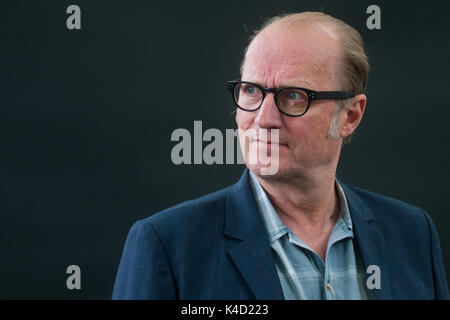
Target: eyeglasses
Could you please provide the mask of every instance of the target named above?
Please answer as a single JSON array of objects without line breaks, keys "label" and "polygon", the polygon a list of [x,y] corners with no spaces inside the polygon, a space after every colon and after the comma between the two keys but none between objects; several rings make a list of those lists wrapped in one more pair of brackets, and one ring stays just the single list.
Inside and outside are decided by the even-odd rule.
[{"label": "eyeglasses", "polygon": [[296,87],[270,88],[263,88],[262,86],[249,82],[236,80],[234,81],[228,81],[228,89],[231,93],[234,101],[236,103],[237,107],[245,111],[255,111],[260,108],[264,100],[268,93],[273,92],[276,105],[280,112],[288,116],[295,117],[304,115],[308,110],[312,100],[325,99],[337,99],[341,100],[350,98],[355,96],[354,93],[343,91],[314,91],[309,89]]}]

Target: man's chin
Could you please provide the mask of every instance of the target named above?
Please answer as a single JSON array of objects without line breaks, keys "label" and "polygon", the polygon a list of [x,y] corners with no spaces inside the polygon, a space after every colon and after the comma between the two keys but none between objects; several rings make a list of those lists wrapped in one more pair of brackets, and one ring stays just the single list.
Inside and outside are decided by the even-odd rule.
[{"label": "man's chin", "polygon": [[274,163],[274,164],[267,165],[257,164],[246,164],[247,168],[254,174],[259,177],[266,179],[279,179],[287,175],[287,168],[285,168],[278,163]]}]

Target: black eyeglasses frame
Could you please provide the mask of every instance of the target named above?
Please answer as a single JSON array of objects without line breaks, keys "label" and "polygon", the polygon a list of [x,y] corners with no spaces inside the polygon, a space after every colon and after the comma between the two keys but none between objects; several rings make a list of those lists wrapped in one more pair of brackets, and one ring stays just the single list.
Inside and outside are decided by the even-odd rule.
[{"label": "black eyeglasses frame", "polygon": [[[241,81],[239,78],[235,80],[227,82],[227,88],[231,93],[233,100],[238,108],[245,111],[255,111],[259,109],[263,103],[268,93],[274,93],[274,100],[277,107],[279,111],[287,116],[294,117],[298,117],[304,115],[308,111],[313,100],[333,99],[342,100],[352,98],[357,94],[351,92],[345,91],[315,91],[310,89],[299,87],[266,88],[254,83],[245,81]],[[307,95],[308,99],[308,103],[305,111],[298,115],[292,115],[285,112],[281,109],[278,103],[278,94],[287,89],[296,89],[304,91]],[[261,102],[257,108],[251,109],[247,109],[240,107],[236,100],[235,87],[239,84],[243,83],[248,84],[258,87],[261,91],[263,95]]]}]

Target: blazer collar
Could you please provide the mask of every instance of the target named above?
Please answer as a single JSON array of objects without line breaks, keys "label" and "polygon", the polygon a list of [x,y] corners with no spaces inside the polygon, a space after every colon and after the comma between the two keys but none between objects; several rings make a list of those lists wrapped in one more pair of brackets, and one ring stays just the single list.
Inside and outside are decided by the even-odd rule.
[{"label": "blazer collar", "polygon": [[228,253],[243,277],[251,289],[257,299],[266,300],[279,300],[284,299],[284,296],[276,268],[268,236],[261,217],[256,206],[256,202],[250,185],[248,168],[246,168],[239,181],[232,186],[227,196],[226,209],[226,220],[224,234],[239,241],[230,245]]},{"label": "blazer collar", "polygon": [[[269,239],[261,217],[256,206],[256,202],[250,185],[248,169],[245,169],[239,181],[231,187],[227,195],[226,206],[226,217],[224,234],[239,241],[227,251],[255,295],[257,299],[284,299],[283,293],[273,257]],[[369,296],[373,299],[389,299],[391,295],[388,267],[384,263],[386,259],[384,251],[384,239],[381,234],[373,207],[354,189],[344,184],[341,180],[337,178],[343,189],[346,196],[353,225],[356,241],[355,249],[359,252],[365,270],[373,264],[381,268],[381,289],[368,290]]]},{"label": "blazer collar", "polygon": [[251,239],[258,238],[265,234],[264,226],[256,205],[256,202],[250,185],[248,169],[245,169],[240,179],[230,190],[227,196],[226,213],[225,234],[240,240]]},{"label": "blazer collar", "polygon": [[[256,206],[256,201],[252,192],[249,179],[249,172],[246,167],[240,179],[236,184],[232,186],[227,196],[225,232],[226,235],[242,240],[252,238],[258,238],[265,233],[263,222]],[[348,186],[342,182],[340,178],[336,177],[343,189],[345,194],[351,215],[352,220],[356,219],[359,222],[365,222],[369,224],[374,221],[375,216],[372,209],[361,199],[359,195]],[[377,242],[380,238],[370,230],[370,236]]]},{"label": "blazer collar", "polygon": [[[368,267],[372,265],[378,266],[381,273],[381,289],[377,289],[367,290],[371,299],[381,299],[386,300],[391,299],[392,294],[391,289],[390,270],[386,262],[388,261],[385,251],[386,246],[380,225],[381,221],[377,218],[374,204],[368,202],[363,194],[357,189],[344,184],[339,180],[346,195],[349,208],[354,228],[356,240],[355,249],[360,255],[364,268],[365,273]],[[368,274],[366,272],[365,282],[372,273]]]}]

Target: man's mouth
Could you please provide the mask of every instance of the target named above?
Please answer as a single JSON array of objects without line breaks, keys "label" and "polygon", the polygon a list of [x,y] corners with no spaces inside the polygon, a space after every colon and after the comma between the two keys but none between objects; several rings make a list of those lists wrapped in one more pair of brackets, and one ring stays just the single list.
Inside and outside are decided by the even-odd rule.
[{"label": "man's mouth", "polygon": [[260,144],[272,145],[287,146],[287,144],[286,143],[278,142],[269,140],[265,140],[257,139],[252,141],[255,142],[256,142]]}]

